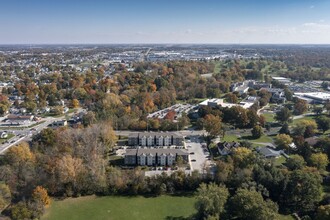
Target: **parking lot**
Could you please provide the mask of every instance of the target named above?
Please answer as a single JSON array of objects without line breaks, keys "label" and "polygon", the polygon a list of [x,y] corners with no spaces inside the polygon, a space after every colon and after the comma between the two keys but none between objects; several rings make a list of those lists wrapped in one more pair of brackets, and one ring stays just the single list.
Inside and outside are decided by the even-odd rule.
[{"label": "parking lot", "polygon": [[190,160],[191,170],[197,170],[201,173],[203,173],[204,168],[208,167],[211,163],[210,159],[210,155],[206,147],[206,144],[201,142],[201,141],[199,137],[201,137],[196,135],[197,136],[189,136],[187,137],[191,139],[186,140],[186,146],[190,155]]},{"label": "parking lot", "polygon": [[166,116],[169,111],[175,111],[176,115],[176,118],[180,118],[181,117],[183,112],[187,113],[192,109],[196,107],[195,105],[185,104],[176,104],[172,106],[158,111],[153,113],[151,113],[146,117],[149,118],[157,118],[162,119]]}]

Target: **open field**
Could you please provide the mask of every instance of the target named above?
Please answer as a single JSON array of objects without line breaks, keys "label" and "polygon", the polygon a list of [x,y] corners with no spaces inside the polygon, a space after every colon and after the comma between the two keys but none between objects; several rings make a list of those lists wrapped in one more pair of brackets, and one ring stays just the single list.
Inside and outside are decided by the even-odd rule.
[{"label": "open field", "polygon": [[265,118],[267,123],[268,122],[274,122],[275,121],[274,116],[274,114],[272,113],[264,113],[262,114]]},{"label": "open field", "polygon": [[45,220],[52,220],[63,219],[78,220],[101,219],[118,220],[143,219],[147,220],[168,219],[172,217],[188,217],[195,213],[194,205],[195,201],[194,197],[187,197],[165,196],[147,198],[139,196],[140,197],[123,197],[109,196],[105,197],[87,196],[88,197],[71,198],[61,201],[54,201],[46,211],[45,215],[40,219]]}]

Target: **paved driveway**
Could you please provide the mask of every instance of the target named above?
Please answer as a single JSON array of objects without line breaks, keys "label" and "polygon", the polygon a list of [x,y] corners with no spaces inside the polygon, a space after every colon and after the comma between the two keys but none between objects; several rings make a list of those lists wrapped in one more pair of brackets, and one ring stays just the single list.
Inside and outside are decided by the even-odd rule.
[{"label": "paved driveway", "polygon": [[197,170],[201,173],[203,173],[203,168],[209,165],[210,162],[207,157],[209,156],[209,152],[208,152],[205,147],[205,150],[203,149],[202,144],[199,138],[199,136],[195,135],[197,136],[189,136],[190,138],[190,142],[189,139],[186,143],[187,148],[189,153],[190,153],[190,160],[191,170]]}]

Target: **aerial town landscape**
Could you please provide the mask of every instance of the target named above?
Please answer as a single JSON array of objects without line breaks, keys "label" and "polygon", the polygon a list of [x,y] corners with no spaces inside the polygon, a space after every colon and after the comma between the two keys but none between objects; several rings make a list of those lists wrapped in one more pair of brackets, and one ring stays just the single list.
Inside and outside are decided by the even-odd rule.
[{"label": "aerial town landscape", "polygon": [[[4,13],[0,15],[0,20],[12,18],[10,22],[0,23],[3,32],[0,36],[0,220],[40,219],[44,220],[71,219],[90,219],[129,220],[133,219],[168,220],[330,220],[330,32],[329,17],[330,2],[313,0],[278,2],[272,0],[267,3],[258,0],[247,3],[242,0],[236,2],[207,0],[208,6],[196,1],[169,2],[131,1],[106,3],[98,0],[94,2],[66,3],[61,0],[53,4],[35,0],[29,3],[16,0],[2,4]],[[250,16],[242,14],[230,20],[226,16],[247,11],[255,12]],[[263,25],[277,23],[269,30]],[[216,25],[221,31],[213,30]],[[233,27],[226,26],[224,20]]]}]

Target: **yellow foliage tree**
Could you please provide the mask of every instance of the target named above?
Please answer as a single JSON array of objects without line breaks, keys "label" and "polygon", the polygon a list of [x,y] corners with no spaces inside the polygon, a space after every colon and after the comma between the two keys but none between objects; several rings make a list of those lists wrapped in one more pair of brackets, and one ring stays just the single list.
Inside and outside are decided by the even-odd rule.
[{"label": "yellow foliage tree", "polygon": [[49,198],[48,193],[46,189],[41,186],[37,186],[34,190],[32,194],[32,196],[33,200],[41,202],[44,206],[49,206],[51,202],[50,197]]},{"label": "yellow foliage tree", "polygon": [[243,147],[238,147],[233,150],[233,154],[232,156],[235,164],[240,167],[243,168],[247,167],[253,164],[254,155],[250,149]]},{"label": "yellow foliage tree", "polygon": [[75,99],[73,99],[72,102],[72,107],[74,108],[78,108],[79,106],[79,100]]},{"label": "yellow foliage tree", "polygon": [[35,155],[30,150],[28,143],[24,142],[23,142],[18,145],[10,148],[7,152],[5,156],[5,158],[8,162],[9,163],[13,165],[15,164],[19,164],[23,162],[35,162]]}]

